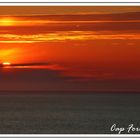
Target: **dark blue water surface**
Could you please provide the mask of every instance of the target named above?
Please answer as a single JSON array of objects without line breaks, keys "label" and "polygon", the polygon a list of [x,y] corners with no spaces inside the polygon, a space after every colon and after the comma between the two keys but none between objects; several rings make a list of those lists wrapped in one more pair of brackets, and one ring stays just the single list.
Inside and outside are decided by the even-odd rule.
[{"label": "dark blue water surface", "polygon": [[110,128],[114,123],[121,127],[126,127],[130,124],[134,124],[136,127],[140,127],[140,94],[131,92],[132,93],[126,93],[128,92],[122,93],[103,93],[81,92],[38,92],[25,92],[20,92],[16,91],[14,92],[7,91],[9,92],[0,92],[0,133],[5,134],[9,133],[10,134],[95,134],[118,133],[116,132],[111,132]]}]

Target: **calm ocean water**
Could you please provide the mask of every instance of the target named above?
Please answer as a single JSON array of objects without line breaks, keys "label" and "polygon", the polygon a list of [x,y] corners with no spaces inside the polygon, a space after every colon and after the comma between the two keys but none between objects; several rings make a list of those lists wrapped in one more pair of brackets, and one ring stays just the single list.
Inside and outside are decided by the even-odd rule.
[{"label": "calm ocean water", "polygon": [[111,132],[110,128],[114,123],[121,127],[126,127],[130,124],[134,124],[135,126],[140,127],[140,94],[132,93],[95,93],[77,92],[79,93],[74,92],[70,93],[53,92],[0,92],[0,133],[3,134],[97,134],[118,133],[116,132]]}]

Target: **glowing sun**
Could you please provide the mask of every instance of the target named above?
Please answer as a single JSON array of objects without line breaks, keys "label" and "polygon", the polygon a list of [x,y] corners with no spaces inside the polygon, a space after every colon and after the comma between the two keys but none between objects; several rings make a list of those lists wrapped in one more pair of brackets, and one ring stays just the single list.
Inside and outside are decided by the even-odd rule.
[{"label": "glowing sun", "polygon": [[11,26],[15,24],[15,20],[12,18],[4,18],[0,19],[0,25],[3,26]]},{"label": "glowing sun", "polygon": [[9,62],[3,62],[2,65],[5,66],[10,66],[12,64]]}]

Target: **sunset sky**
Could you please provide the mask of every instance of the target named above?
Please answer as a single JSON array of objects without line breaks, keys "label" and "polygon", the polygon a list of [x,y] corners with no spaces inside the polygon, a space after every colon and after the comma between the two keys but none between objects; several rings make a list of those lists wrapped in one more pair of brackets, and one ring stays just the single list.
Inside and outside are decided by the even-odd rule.
[{"label": "sunset sky", "polygon": [[86,90],[99,91],[140,91],[140,7],[126,6],[117,7],[113,6],[72,6],[74,7],[66,6],[40,6],[25,6],[27,7],[19,6],[15,7],[9,6],[1,6],[0,9],[0,90],[76,90],[81,90],[88,91]]}]

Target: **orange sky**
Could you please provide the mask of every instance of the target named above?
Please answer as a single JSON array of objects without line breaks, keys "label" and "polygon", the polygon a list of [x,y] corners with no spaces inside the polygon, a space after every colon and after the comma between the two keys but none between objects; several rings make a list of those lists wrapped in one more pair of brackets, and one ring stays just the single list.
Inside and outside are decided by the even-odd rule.
[{"label": "orange sky", "polygon": [[[140,7],[97,7],[92,6],[88,7],[19,7],[10,7],[0,7],[0,61],[1,65],[0,74],[2,78],[0,81],[1,84],[0,89],[17,90],[34,90],[34,84],[36,90],[100,90],[102,91],[107,90],[113,90],[139,91],[140,77],[140,46],[139,48],[140,40]],[[7,62],[11,63],[11,67],[3,67],[2,63]],[[13,78],[14,82],[11,82]]]}]

